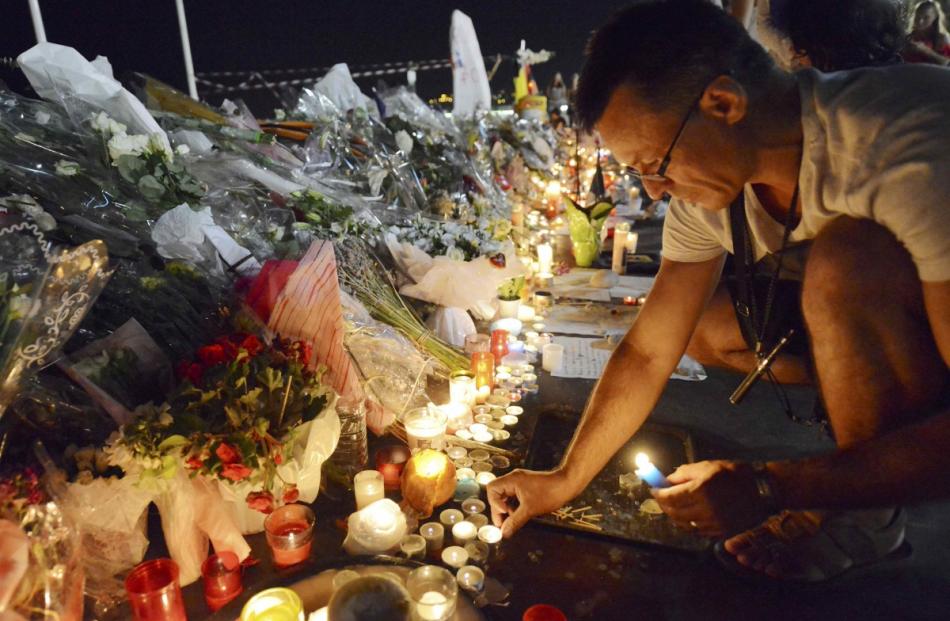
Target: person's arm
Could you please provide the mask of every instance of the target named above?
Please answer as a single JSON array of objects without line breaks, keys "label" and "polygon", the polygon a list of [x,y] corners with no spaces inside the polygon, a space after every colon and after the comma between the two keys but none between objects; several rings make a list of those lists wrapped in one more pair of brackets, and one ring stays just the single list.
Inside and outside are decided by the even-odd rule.
[{"label": "person's arm", "polygon": [[[943,410],[917,423],[829,454],[805,459],[766,463],[778,507],[784,509],[852,509],[908,503],[950,496],[950,412]],[[675,523],[711,536],[733,533],[754,525],[766,515],[769,509],[758,497],[753,471],[750,465],[726,461],[708,461],[682,466],[668,477],[675,486],[653,492],[661,506]],[[925,305],[935,341],[946,365],[950,369],[950,281],[922,283]]]},{"label": "person's arm", "polygon": [[687,263],[664,260],[648,299],[630,330],[612,355],[589,401],[573,439],[560,466],[553,471],[541,473],[518,470],[489,484],[488,495],[495,524],[502,527],[505,536],[510,536],[532,517],[555,510],[582,491],[613,455],[639,428],[650,413],[682,355],[721,273],[722,260],[721,256],[704,262]]}]

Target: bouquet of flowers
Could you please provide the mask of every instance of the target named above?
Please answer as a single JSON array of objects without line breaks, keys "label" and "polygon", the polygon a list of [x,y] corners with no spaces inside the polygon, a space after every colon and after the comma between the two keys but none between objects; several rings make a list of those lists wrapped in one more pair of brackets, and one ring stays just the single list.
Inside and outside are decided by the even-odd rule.
[{"label": "bouquet of flowers", "polygon": [[511,232],[510,220],[499,218],[481,218],[468,223],[464,222],[431,219],[418,215],[404,224],[390,226],[385,232],[393,236],[396,241],[409,244],[431,256],[445,256],[453,260],[468,261],[481,256],[488,256],[498,253]]}]

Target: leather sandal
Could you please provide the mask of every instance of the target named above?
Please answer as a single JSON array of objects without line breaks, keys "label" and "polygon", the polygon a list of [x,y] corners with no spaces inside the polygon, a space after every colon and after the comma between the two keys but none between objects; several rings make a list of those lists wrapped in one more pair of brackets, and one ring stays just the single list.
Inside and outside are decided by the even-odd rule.
[{"label": "leather sandal", "polygon": [[[717,543],[714,549],[718,561],[729,570],[741,576],[776,581],[814,583],[826,581],[856,567],[873,563],[898,552],[902,545],[906,528],[906,513],[901,508],[883,510],[824,512],[802,511],[785,511],[769,518],[759,526],[743,534],[749,539],[750,549],[758,548],[757,555],[765,551],[781,569],[773,572],[758,571],[739,562],[736,556],[725,549],[724,542]],[[909,554],[909,546],[903,546],[905,552]]]}]

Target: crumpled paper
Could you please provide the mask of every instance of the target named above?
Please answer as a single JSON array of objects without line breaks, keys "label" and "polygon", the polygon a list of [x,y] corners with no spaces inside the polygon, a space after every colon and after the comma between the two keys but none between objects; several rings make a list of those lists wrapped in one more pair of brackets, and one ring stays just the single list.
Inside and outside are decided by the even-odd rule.
[{"label": "crumpled paper", "polygon": [[398,267],[415,282],[399,288],[401,294],[442,306],[465,309],[486,320],[493,316],[495,310],[491,305],[497,294],[498,287],[503,281],[523,275],[527,272],[524,264],[517,258],[513,244],[509,241],[504,245],[505,267],[498,267],[486,256],[478,257],[470,261],[457,261],[444,256],[433,257],[406,242],[398,242],[393,234],[386,234],[385,241]]},{"label": "crumpled paper", "polygon": [[350,515],[347,522],[347,534],[343,544],[344,550],[351,555],[374,555],[394,551],[406,534],[408,526],[406,516],[395,502],[387,498],[383,498]]},{"label": "crumpled paper", "polygon": [[[186,202],[160,216],[151,233],[152,240],[156,243],[159,254],[168,259],[184,260],[194,264],[201,264],[209,261],[207,242],[227,265],[234,266],[238,273],[245,276],[254,276],[260,271],[261,265],[251,254],[249,250],[240,245],[221,227],[215,224],[210,207],[205,207],[198,211],[193,210]],[[218,272],[223,274],[224,270],[216,256],[213,260]]]},{"label": "crumpled paper", "polygon": [[94,62],[87,61],[75,48],[46,42],[36,44],[17,58],[17,63],[39,96],[50,101],[59,101],[63,95],[73,96],[97,108],[105,111],[113,118],[139,133],[158,136],[165,149],[171,153],[171,148],[166,134],[141,102],[112,77],[108,60],[100,56]]}]

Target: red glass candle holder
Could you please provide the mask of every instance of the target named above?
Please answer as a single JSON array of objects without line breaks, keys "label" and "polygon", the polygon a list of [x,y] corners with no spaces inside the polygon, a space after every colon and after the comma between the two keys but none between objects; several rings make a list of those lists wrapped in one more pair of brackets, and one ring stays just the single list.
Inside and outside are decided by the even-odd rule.
[{"label": "red glass candle holder", "polygon": [[202,563],[201,570],[203,582],[205,600],[209,608],[213,612],[218,610],[241,594],[243,590],[240,562],[236,554],[230,551],[224,551],[210,556]]},{"label": "red glass candle holder", "polygon": [[125,589],[131,605],[132,617],[136,621],[187,621],[179,580],[179,566],[170,558],[160,558],[141,563],[128,574],[125,581]]},{"label": "red glass candle holder", "polygon": [[496,365],[501,364],[501,360],[509,353],[508,342],[508,331],[501,329],[492,330],[491,337],[491,351],[494,356],[494,361]]},{"label": "red glass candle holder", "polygon": [[406,463],[411,456],[411,452],[407,446],[399,444],[382,447],[375,452],[375,467],[383,476],[385,489],[389,491],[398,490],[400,486],[402,472]]},{"label": "red glass candle holder", "polygon": [[305,561],[309,557],[312,545],[313,531],[315,523],[315,515],[310,508],[302,504],[288,504],[277,509],[264,520],[264,527],[267,541],[271,550],[274,564],[280,567],[292,565]]},{"label": "red glass candle holder", "polygon": [[489,392],[493,386],[495,358],[492,352],[476,352],[472,354],[472,372],[475,377],[476,386],[476,390],[480,390],[487,385]]}]

